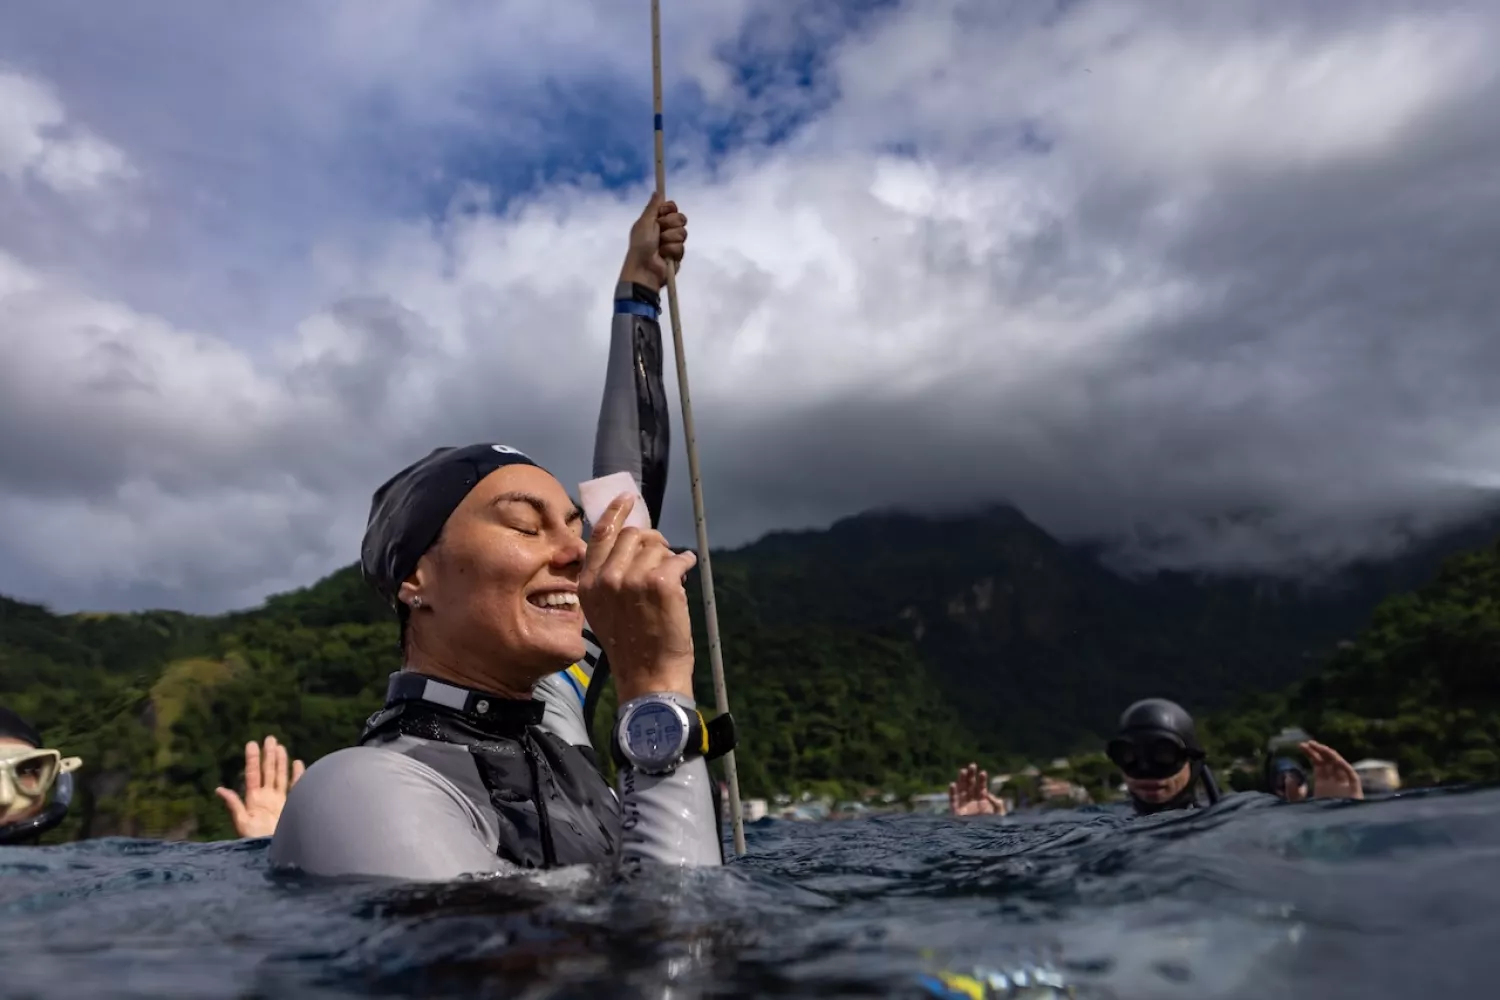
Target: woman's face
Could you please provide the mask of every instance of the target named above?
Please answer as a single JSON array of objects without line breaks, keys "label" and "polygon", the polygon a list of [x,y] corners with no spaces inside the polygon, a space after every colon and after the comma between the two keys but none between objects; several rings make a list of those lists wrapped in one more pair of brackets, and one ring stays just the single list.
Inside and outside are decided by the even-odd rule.
[{"label": "woman's face", "polygon": [[426,653],[439,657],[457,656],[502,665],[510,682],[527,685],[584,657],[583,614],[577,602],[577,586],[585,550],[582,512],[554,476],[534,466],[513,465],[501,468],[482,479],[449,518],[437,543],[425,554],[401,595],[421,594],[423,608],[413,619],[412,641]]}]

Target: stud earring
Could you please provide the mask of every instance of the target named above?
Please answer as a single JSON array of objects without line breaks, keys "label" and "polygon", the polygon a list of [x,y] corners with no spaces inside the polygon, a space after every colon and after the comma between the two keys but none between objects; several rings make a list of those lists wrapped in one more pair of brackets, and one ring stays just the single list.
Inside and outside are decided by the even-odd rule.
[{"label": "stud earring", "polygon": [[421,595],[414,595],[410,602],[410,608],[416,609],[423,606],[423,601]]}]

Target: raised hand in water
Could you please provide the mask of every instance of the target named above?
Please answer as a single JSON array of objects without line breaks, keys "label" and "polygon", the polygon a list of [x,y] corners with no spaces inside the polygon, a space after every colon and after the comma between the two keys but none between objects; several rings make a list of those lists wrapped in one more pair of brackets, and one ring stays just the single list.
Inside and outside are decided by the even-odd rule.
[{"label": "raised hand in water", "polygon": [[252,741],[245,745],[244,799],[231,789],[220,787],[216,791],[228,810],[238,835],[243,838],[268,837],[274,834],[290,788],[304,774],[305,766],[300,759],[290,764],[287,749],[272,736],[266,736],[263,748]]},{"label": "raised hand in water", "polygon": [[1358,774],[1342,755],[1324,744],[1310,740],[1299,745],[1313,769],[1313,798],[1363,799],[1364,795]]},{"label": "raised hand in water", "polygon": [[957,816],[984,815],[1006,815],[1006,806],[1004,801],[989,792],[989,775],[974,762],[959,770],[956,781],[949,785],[950,814]]}]

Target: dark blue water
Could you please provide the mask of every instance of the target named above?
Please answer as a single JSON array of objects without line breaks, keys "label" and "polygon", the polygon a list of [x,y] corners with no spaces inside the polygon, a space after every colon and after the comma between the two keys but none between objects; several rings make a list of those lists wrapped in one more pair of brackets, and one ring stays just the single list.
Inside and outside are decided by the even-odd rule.
[{"label": "dark blue water", "polygon": [[315,883],[269,876],[263,840],[209,845],[106,840],[48,849],[0,849],[0,997],[535,997],[921,996],[920,975],[939,969],[988,970],[1031,984],[1008,995],[1131,998],[1350,997],[1362,1000],[1500,996],[1500,790],[1415,795],[1393,801],[1285,806],[1257,796],[1234,798],[1207,813],[1141,820],[1113,813],[1067,813],[1028,818],[955,820],[909,816],[825,824],[763,823],[749,829],[750,855],[721,871],[654,872],[623,884],[586,869],[439,887]]}]

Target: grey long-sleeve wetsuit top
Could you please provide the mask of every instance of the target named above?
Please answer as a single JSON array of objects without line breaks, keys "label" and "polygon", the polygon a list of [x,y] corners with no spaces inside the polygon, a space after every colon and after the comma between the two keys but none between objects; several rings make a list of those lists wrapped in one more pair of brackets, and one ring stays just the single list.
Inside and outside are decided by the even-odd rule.
[{"label": "grey long-sleeve wetsuit top", "polygon": [[[683,865],[721,864],[720,835],[706,762],[695,758],[664,779],[623,772],[618,795],[603,782],[590,737],[584,705],[603,654],[589,631],[586,658],[538,685],[534,703],[505,701],[409,673],[394,674],[386,707],[372,716],[358,745],[331,754],[312,765],[291,791],[270,849],[270,863],[320,875],[368,875],[432,881],[574,863],[653,862]],[[669,414],[662,378],[662,347],[656,294],[636,284],[617,287],[610,351],[594,457],[595,476],[628,470],[640,486],[654,523],[659,522],[669,452]]]}]

